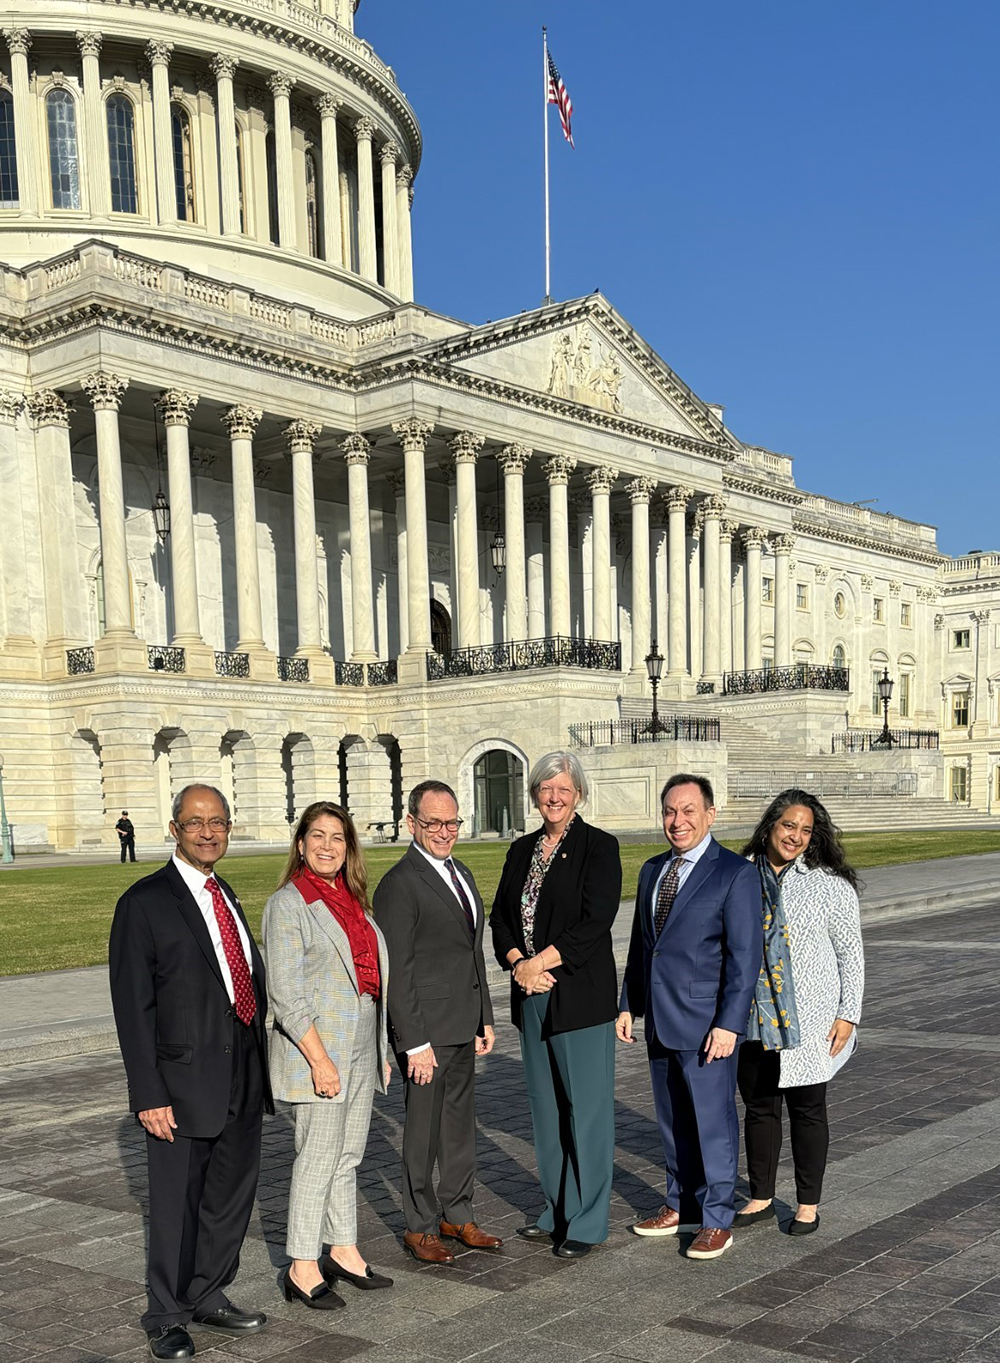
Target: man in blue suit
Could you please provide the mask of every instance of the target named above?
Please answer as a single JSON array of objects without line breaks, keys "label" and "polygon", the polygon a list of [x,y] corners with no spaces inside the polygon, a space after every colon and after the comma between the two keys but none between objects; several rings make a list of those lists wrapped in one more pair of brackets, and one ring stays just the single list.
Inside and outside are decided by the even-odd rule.
[{"label": "man in blue suit", "polygon": [[666,1164],[667,1204],[654,1216],[632,1227],[639,1236],[675,1235],[680,1224],[695,1220],[700,1228],[686,1255],[698,1259],[715,1259],[730,1247],[740,1134],[735,1103],[737,1042],[745,1030],[763,954],[761,896],[758,874],[753,865],[716,843],[710,832],[716,816],[712,786],[705,777],[679,773],[668,780],[661,794],[663,825],[670,850],[644,863],[639,876],[634,920],[616,1030],[620,1041],[634,1043],[633,1020],[644,1016],[653,1093]]}]

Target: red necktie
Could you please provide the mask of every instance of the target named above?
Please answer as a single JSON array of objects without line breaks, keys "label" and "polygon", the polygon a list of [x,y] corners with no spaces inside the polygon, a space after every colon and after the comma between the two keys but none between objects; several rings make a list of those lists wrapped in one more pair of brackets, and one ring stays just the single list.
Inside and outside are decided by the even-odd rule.
[{"label": "red necktie", "polygon": [[210,893],[226,959],[233,985],[235,1010],[238,1018],[245,1024],[250,1024],[256,1012],[256,1002],[250,972],[243,949],[234,915],[229,907],[215,878],[210,876],[205,884]]}]

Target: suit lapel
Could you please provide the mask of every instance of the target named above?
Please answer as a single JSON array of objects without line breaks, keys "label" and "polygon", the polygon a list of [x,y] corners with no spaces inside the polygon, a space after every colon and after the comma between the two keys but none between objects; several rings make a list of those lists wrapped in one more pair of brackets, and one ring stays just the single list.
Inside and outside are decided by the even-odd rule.
[{"label": "suit lapel", "polygon": [[[577,814],[560,848],[550,856],[550,864],[545,873],[538,899],[532,936],[535,942],[547,941],[551,935],[549,929],[552,916],[552,907],[556,900],[558,888],[565,868],[572,857],[577,843],[582,836],[586,825],[581,816]],[[533,854],[537,842],[537,838],[531,849]],[[538,830],[540,839],[543,830]]]},{"label": "suit lapel", "polygon": [[[429,889],[433,891],[461,925],[464,931],[468,936],[468,923],[464,912],[453,890],[445,884],[443,878],[429,863],[422,853],[411,845],[407,855]],[[483,916],[480,911],[479,920]]]},{"label": "suit lapel", "polygon": [[[476,917],[474,944],[477,948],[482,943],[485,921],[485,913],[482,899],[474,878],[468,867],[463,863],[455,861],[456,868],[459,872],[467,889],[471,888]],[[465,917],[462,911],[463,922]]]},{"label": "suit lapel", "polygon": [[[222,987],[226,988],[225,983],[208,929],[200,909],[172,860],[166,866],[168,882],[177,900],[178,908],[202,951],[212,971]],[[251,943],[253,939],[248,930]]]},{"label": "suit lapel", "polygon": [[719,845],[713,838],[703,854],[691,870],[676,897],[664,928],[665,933],[676,923],[680,913],[688,906],[701,888],[715,870],[719,852]]},{"label": "suit lapel", "polygon": [[353,956],[348,936],[331,911],[322,899],[316,899],[307,905],[317,924],[329,939],[339,955],[353,987],[357,990],[357,979]]},{"label": "suit lapel", "polygon": [[654,894],[661,872],[672,856],[669,851],[660,855],[643,870],[637,890],[637,904],[640,911],[644,937],[651,943],[654,939],[653,929],[655,913]]}]

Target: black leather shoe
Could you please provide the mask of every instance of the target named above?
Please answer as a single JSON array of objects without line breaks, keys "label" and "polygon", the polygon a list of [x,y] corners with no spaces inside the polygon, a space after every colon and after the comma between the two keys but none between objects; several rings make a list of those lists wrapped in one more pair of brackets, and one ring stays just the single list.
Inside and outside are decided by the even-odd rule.
[{"label": "black leather shoe", "polygon": [[231,1304],[223,1308],[192,1316],[193,1323],[202,1328],[241,1334],[256,1333],[266,1324],[267,1318],[263,1312],[246,1312]]},{"label": "black leather shoe", "polygon": [[178,1324],[168,1324],[146,1331],[150,1353],[154,1359],[166,1360],[189,1359],[195,1355],[195,1346],[186,1328]]},{"label": "black leather shoe", "polygon": [[370,1266],[366,1265],[365,1274],[356,1274],[345,1269],[328,1254],[322,1256],[319,1262],[320,1269],[327,1282],[334,1283],[339,1280],[345,1281],[362,1290],[373,1290],[391,1288],[394,1280],[387,1276],[375,1273]]},{"label": "black leather shoe", "polygon": [[325,1280],[309,1291],[303,1290],[291,1279],[290,1267],[285,1273],[282,1284],[286,1302],[298,1300],[311,1309],[331,1310],[345,1307],[346,1301],[331,1289]]},{"label": "black leather shoe", "polygon": [[791,1221],[788,1227],[788,1234],[794,1236],[804,1236],[815,1232],[819,1228],[820,1220],[819,1214],[817,1213],[815,1220],[810,1222],[806,1222],[795,1219]]},{"label": "black leather shoe", "polygon": [[577,1259],[586,1256],[592,1250],[592,1244],[567,1239],[554,1250],[557,1256],[569,1259]]},{"label": "black leather shoe", "polygon": [[517,1235],[529,1241],[551,1240],[553,1235],[536,1224],[531,1224],[516,1228]]},{"label": "black leather shoe", "polygon": [[743,1211],[736,1214],[732,1224],[732,1229],[739,1229],[769,1219],[776,1217],[776,1211],[773,1203],[769,1203],[767,1206],[754,1212]]}]

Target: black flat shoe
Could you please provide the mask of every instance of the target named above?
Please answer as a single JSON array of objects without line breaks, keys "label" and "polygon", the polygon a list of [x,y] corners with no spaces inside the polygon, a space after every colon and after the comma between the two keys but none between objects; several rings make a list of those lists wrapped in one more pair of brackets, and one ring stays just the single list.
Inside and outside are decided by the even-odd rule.
[{"label": "black flat shoe", "polygon": [[789,1224],[787,1233],[792,1236],[804,1236],[815,1232],[819,1228],[820,1220],[818,1212],[813,1222],[805,1222],[794,1218]]},{"label": "black flat shoe", "polygon": [[578,1259],[588,1255],[592,1248],[592,1244],[571,1240],[565,1240],[554,1250],[557,1256],[569,1259]]},{"label": "black flat shoe", "polygon": [[346,1305],[345,1301],[329,1287],[325,1281],[307,1292],[300,1288],[292,1279],[288,1268],[284,1276],[282,1285],[286,1302],[291,1302],[297,1299],[310,1309],[331,1310],[342,1308]]},{"label": "black flat shoe", "polygon": [[536,1224],[531,1224],[516,1228],[517,1235],[527,1240],[531,1241],[552,1240],[552,1233],[545,1230]]},{"label": "black flat shoe", "polygon": [[190,1335],[184,1326],[176,1324],[162,1326],[146,1331],[149,1351],[153,1358],[161,1360],[191,1359],[195,1353],[195,1347]]},{"label": "black flat shoe", "polygon": [[247,1312],[230,1304],[226,1307],[214,1311],[192,1316],[193,1323],[202,1328],[240,1334],[254,1333],[262,1329],[266,1323],[268,1317],[262,1312]]},{"label": "black flat shoe", "polygon": [[738,1212],[734,1218],[733,1229],[739,1229],[766,1220],[776,1218],[775,1206],[771,1203],[764,1208],[754,1212]]},{"label": "black flat shoe", "polygon": [[345,1269],[329,1255],[324,1255],[320,1261],[320,1268],[325,1279],[331,1283],[341,1280],[349,1283],[360,1290],[372,1290],[388,1288],[393,1285],[393,1279],[376,1273],[368,1265],[363,1275],[353,1273]]}]

